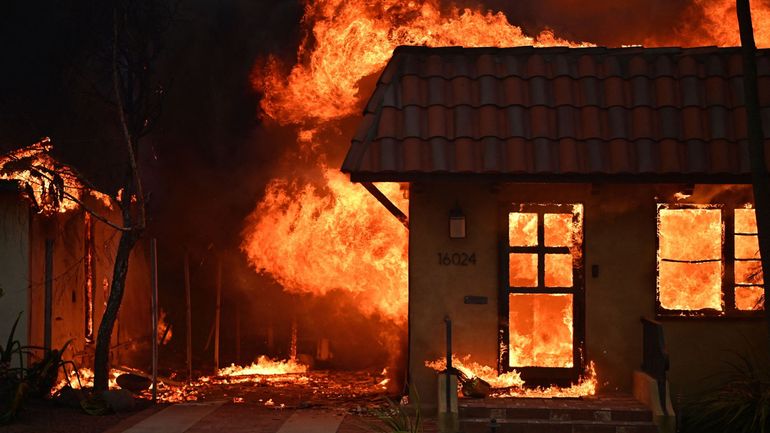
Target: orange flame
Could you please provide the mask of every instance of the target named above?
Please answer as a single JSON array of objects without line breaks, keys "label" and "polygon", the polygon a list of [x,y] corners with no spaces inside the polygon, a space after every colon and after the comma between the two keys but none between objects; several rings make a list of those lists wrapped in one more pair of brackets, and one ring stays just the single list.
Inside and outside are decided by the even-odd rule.
[{"label": "orange flame", "polygon": [[291,374],[304,373],[308,371],[308,367],[292,359],[284,361],[274,361],[265,356],[260,356],[257,360],[250,365],[246,366],[238,366],[234,364],[230,366],[218,370],[217,374],[220,376],[236,376],[259,375],[272,375]]},{"label": "orange flame", "polygon": [[[647,42],[648,45],[671,45],[704,46],[712,45],[725,46],[739,46],[740,42],[736,9],[736,4],[734,0],[694,0],[688,10],[680,28],[668,35],[651,37]],[[766,2],[754,1],[750,4],[756,45],[760,47],[770,47],[770,6]]]},{"label": "orange flame", "polygon": [[107,207],[111,206],[109,196],[93,190],[87,190],[79,180],[72,169],[60,163],[50,156],[52,145],[49,138],[45,138],[35,144],[10,152],[0,157],[0,179],[17,181],[21,183],[22,189],[39,208],[39,212],[49,214],[57,212],[63,213],[78,208],[77,201],[81,199],[84,191],[99,200]]},{"label": "orange flame", "polygon": [[255,73],[254,85],[266,95],[261,103],[265,114],[283,124],[292,123],[306,125],[311,122],[336,120],[359,112],[362,97],[360,79],[380,72],[398,45],[454,46],[516,46],[523,45],[546,46],[584,46],[589,44],[571,42],[557,37],[549,29],[533,37],[525,35],[520,27],[511,25],[504,14],[452,7],[447,11],[442,11],[437,0],[412,1],[380,0],[361,2],[341,0],[317,0],[308,2],[303,20],[311,26],[298,51],[298,61],[286,78],[282,72],[280,61],[273,57],[268,60],[266,68]]},{"label": "orange flame", "polygon": [[[571,368],[573,364],[573,295],[567,291],[573,286],[574,267],[579,265],[582,253],[582,205],[552,205],[565,209],[569,208],[571,212],[548,212],[542,214],[542,221],[538,213],[531,211],[510,212],[508,218],[509,246],[523,248],[523,252],[509,253],[509,286],[517,289],[538,287],[563,288],[566,292],[546,294],[527,293],[526,289],[521,293],[512,293],[508,295],[509,317],[509,346],[502,351],[508,350],[510,367],[542,367]],[[543,280],[540,282],[538,245],[564,248],[563,252],[543,254]],[[542,241],[538,232],[539,224],[543,227]],[[531,204],[528,208],[532,209],[541,205]]]},{"label": "orange flame", "polygon": [[[324,174],[325,190],[275,178],[269,185],[264,198],[255,211],[244,234],[243,248],[255,269],[267,271],[290,292],[322,295],[334,290],[343,290],[352,295],[361,311],[367,314],[377,313],[399,322],[405,319],[407,302],[407,264],[406,260],[407,240],[404,227],[361,187],[350,183],[344,175],[335,170],[325,169]],[[386,184],[379,187],[404,209],[406,201],[400,193],[398,184]]]},{"label": "orange flame", "polygon": [[160,309],[158,320],[157,329],[157,340],[160,345],[164,345],[168,343],[171,339],[173,335],[173,328],[171,324],[167,322],[167,313],[162,309]]},{"label": "orange flame", "polygon": [[[51,395],[53,395],[69,384],[72,389],[93,388],[94,375],[93,370],[88,368],[81,368],[77,370],[77,376],[74,371],[72,372],[67,372],[68,378],[61,379],[51,390]],[[114,369],[110,370],[108,382],[109,389],[117,389],[118,385],[116,379],[123,372],[119,370]]]},{"label": "orange flame", "polygon": [[763,278],[759,248],[757,223],[754,209],[746,208],[744,209],[735,209],[734,214],[735,218],[734,229],[735,233],[734,240],[735,244],[734,253],[736,259],[734,263],[735,297],[736,308],[740,310],[762,310],[764,306],[764,299]]},{"label": "orange flame", "polygon": [[[471,355],[466,355],[461,358],[453,354],[452,359],[452,366],[460,371],[469,378],[477,377],[489,383],[493,389],[492,396],[497,397],[522,397],[535,398],[558,397],[575,397],[595,395],[598,383],[594,363],[590,362],[585,372],[578,382],[568,387],[524,388],[525,382],[516,370],[498,375],[496,368],[480,364],[471,360]],[[446,369],[446,359],[438,359],[434,361],[425,361],[425,366],[437,371],[442,371]]]},{"label": "orange flame", "polygon": [[[547,30],[533,37],[525,35],[521,28],[510,24],[504,14],[453,7],[443,11],[436,0],[414,1],[379,0],[370,2],[354,2],[339,0],[308,1],[303,22],[308,24],[308,31],[299,48],[297,62],[286,75],[280,61],[271,56],[264,67],[255,69],[253,85],[265,94],[261,104],[264,114],[279,123],[301,125],[297,138],[303,150],[322,155],[313,157],[325,161],[323,150],[331,143],[324,143],[317,130],[319,125],[358,113],[367,90],[361,88],[361,80],[379,72],[389,59],[394,48],[404,44],[437,46],[454,45],[477,46],[555,45],[584,46],[589,44],[568,42]],[[322,165],[325,189],[274,178],[247,224],[242,247],[254,268],[270,274],[290,292],[322,295],[336,289],[347,291],[358,298],[359,309],[366,314],[378,313],[400,324],[405,323],[407,300],[407,233],[403,226],[361,187],[352,184],[341,174]],[[397,185],[380,185],[380,189],[403,210],[407,209],[407,200],[401,196]]]},{"label": "orange flame", "polygon": [[722,310],[721,276],[722,272],[722,244],[723,230],[720,210],[704,206],[688,209],[668,209],[663,205],[659,205],[659,244],[658,259],[659,275],[658,279],[660,304],[664,308],[674,310],[697,310],[706,308]]}]

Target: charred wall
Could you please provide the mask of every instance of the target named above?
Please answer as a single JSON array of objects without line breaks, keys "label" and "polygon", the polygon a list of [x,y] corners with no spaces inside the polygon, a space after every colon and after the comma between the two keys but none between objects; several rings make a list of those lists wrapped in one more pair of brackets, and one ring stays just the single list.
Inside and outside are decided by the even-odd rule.
[{"label": "charred wall", "polygon": [[[45,275],[45,251],[47,239],[53,239],[52,348],[59,348],[72,339],[64,358],[73,360],[80,367],[91,367],[96,337],[109,294],[115,255],[120,234],[114,229],[101,222],[94,220],[93,227],[94,266],[93,271],[93,340],[86,340],[86,267],[85,215],[83,211],[73,211],[51,216],[35,215],[31,218],[29,233],[29,286],[30,344],[42,346],[44,341]],[[134,249],[131,256],[123,301],[112,338],[112,365],[127,365],[142,367],[149,362],[149,343],[151,334],[150,309],[150,282],[148,262],[145,244],[140,241]],[[118,220],[114,212],[102,210],[114,220]]]}]

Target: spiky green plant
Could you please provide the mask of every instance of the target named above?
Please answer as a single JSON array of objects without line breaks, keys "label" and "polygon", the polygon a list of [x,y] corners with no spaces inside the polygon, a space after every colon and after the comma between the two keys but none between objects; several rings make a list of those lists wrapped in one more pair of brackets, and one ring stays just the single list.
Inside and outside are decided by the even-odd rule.
[{"label": "spiky green plant", "polygon": [[770,362],[766,357],[733,353],[735,360],[726,362],[726,369],[715,376],[716,385],[706,391],[696,395],[685,402],[684,406],[683,433],[770,433]]},{"label": "spiky green plant", "polygon": [[[24,381],[25,371],[23,364],[23,356],[24,350],[19,341],[14,338],[16,329],[22,313],[19,313],[12,327],[5,346],[0,346],[0,425],[9,423],[16,416],[22,405],[28,387]],[[18,353],[19,367],[12,366],[13,359]]]},{"label": "spiky green plant", "polygon": [[423,433],[423,421],[421,413],[421,409],[418,392],[413,388],[414,401],[413,410],[406,406],[395,402],[389,398],[385,398],[386,404],[385,406],[371,413],[378,421],[367,423],[368,430],[377,433]]},{"label": "spiky green plant", "polygon": [[[10,423],[16,416],[29,396],[48,397],[56,381],[59,369],[63,369],[69,365],[77,372],[76,366],[70,361],[63,360],[62,355],[71,342],[67,341],[61,349],[49,349],[33,346],[22,346],[19,340],[15,339],[15,333],[22,314],[20,312],[11,329],[5,346],[0,346],[0,425]],[[25,368],[24,362],[25,356],[32,354],[35,351],[43,351],[40,360]],[[13,366],[13,361],[18,356],[18,366]]]}]

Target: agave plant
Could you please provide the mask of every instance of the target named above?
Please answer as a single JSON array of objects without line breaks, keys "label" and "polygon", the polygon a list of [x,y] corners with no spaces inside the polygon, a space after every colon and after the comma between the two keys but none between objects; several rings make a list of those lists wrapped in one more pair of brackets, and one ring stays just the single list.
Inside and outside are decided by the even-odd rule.
[{"label": "agave plant", "polygon": [[386,397],[387,406],[374,412],[374,416],[380,421],[371,423],[368,426],[372,432],[379,433],[423,433],[422,422],[422,418],[419,405],[415,405],[414,414],[410,414],[408,409]]},{"label": "agave plant", "polygon": [[726,363],[726,369],[717,376],[717,385],[684,403],[683,432],[689,433],[770,433],[770,362],[765,358],[735,353],[735,361]]},{"label": "agave plant", "polygon": [[[14,338],[16,328],[21,316],[21,312],[17,317],[13,325],[5,346],[0,346],[0,424],[4,424],[9,422],[14,418],[21,407],[23,401],[28,387],[24,381],[25,371],[23,367],[23,355],[24,351],[19,341]],[[19,365],[16,367],[12,366],[14,355],[18,355]]]},{"label": "agave plant", "polygon": [[[15,333],[21,316],[20,312],[12,327],[5,346],[0,346],[0,425],[8,423],[14,419],[28,396],[47,397],[55,384],[59,369],[70,365],[77,372],[75,365],[70,361],[63,360],[62,355],[72,340],[67,341],[61,349],[49,349],[33,346],[22,346],[19,340],[15,339]],[[27,367],[23,364],[25,357],[34,351],[42,351],[43,355],[40,360]],[[13,366],[14,359],[18,359],[18,364]]]}]

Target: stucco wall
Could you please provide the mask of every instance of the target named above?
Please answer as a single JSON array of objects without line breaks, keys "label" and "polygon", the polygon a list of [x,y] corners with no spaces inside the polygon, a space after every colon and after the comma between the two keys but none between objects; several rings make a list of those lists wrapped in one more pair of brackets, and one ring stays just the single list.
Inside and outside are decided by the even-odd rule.
[{"label": "stucco wall", "polygon": [[28,263],[29,251],[28,229],[29,225],[29,212],[27,206],[19,202],[16,192],[0,191],[0,288],[2,292],[0,299],[0,336],[3,346],[17,315],[21,312],[22,316],[14,337],[23,345],[28,344],[29,302],[28,277],[29,271]]},{"label": "stucco wall", "polygon": [[[412,184],[410,196],[410,288],[410,375],[425,404],[436,404],[436,373],[424,366],[424,361],[436,359],[445,355],[444,316],[449,314],[454,322],[454,351],[458,354],[471,354],[476,362],[497,366],[498,296],[498,232],[497,213],[503,203],[583,203],[585,244],[586,350],[588,359],[595,362],[601,391],[631,391],[631,374],[641,363],[641,316],[655,318],[656,262],[656,197],[663,197],[665,191],[675,191],[675,186],[621,185],[546,185],[453,183],[449,184]],[[673,393],[687,394],[698,387],[702,378],[723,366],[723,361],[730,350],[740,350],[750,342],[761,351],[766,341],[761,319],[723,319],[662,319],[671,358],[671,384]],[[467,218],[467,239],[448,239],[448,211],[459,203]],[[462,267],[438,265],[438,252],[474,252],[477,259],[476,265]],[[465,305],[462,298],[467,295],[480,295],[489,297],[488,305]],[[598,265],[598,277],[591,276],[591,268]]]},{"label": "stucco wall", "polygon": [[[85,240],[84,213],[80,211],[72,211],[54,216],[36,215],[33,219],[31,235],[31,251],[29,258],[32,321],[30,325],[30,333],[33,344],[42,346],[44,337],[45,253],[45,239],[51,237],[54,241],[52,328],[52,347],[61,347],[67,340],[73,340],[64,357],[75,361],[78,366],[91,367],[96,337],[108,294],[120,234],[114,229],[94,219],[95,276],[93,288],[94,306],[94,342],[88,343],[85,338]],[[117,365],[124,364],[143,368],[149,358],[149,336],[151,335],[149,289],[150,280],[145,249],[146,242],[139,242],[132,253],[124,296],[117,324],[112,335],[112,362]],[[101,210],[115,221],[119,221],[118,213]]]}]

